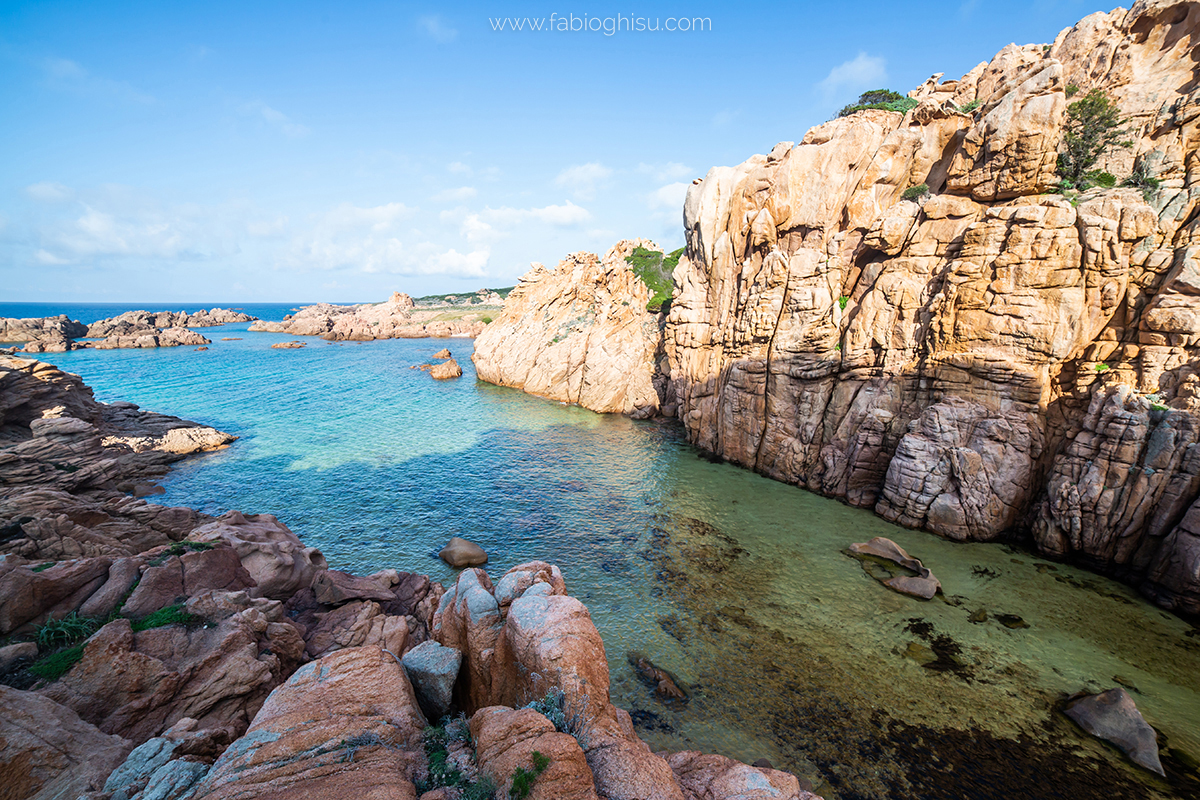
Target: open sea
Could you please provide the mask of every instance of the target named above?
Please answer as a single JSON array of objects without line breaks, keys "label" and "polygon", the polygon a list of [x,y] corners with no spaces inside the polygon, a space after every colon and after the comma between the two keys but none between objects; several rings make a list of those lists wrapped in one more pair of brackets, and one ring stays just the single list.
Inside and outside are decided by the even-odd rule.
[{"label": "open sea", "polygon": [[[214,342],[209,349],[78,351],[43,358],[84,378],[101,401],[125,400],[220,428],[241,437],[228,449],[181,462],[164,482],[166,494],[150,500],[218,514],[230,509],[275,514],[339,568],[364,573],[388,567],[455,580],[435,554],[452,535],[470,539],[488,550],[491,575],[536,557],[561,566],[570,591],[587,604],[606,644],[614,701],[631,712],[640,733],[655,749],[716,751],[748,761],[764,758],[807,779],[828,799],[899,798],[1200,798],[1200,635],[1191,625],[1150,605],[1122,584],[1003,545],[954,543],[887,523],[871,514],[703,457],[687,444],[674,421],[637,421],[589,412],[476,381],[468,339],[330,343],[312,338],[303,350],[271,350],[270,344],[297,337],[247,332],[244,324],[199,330]],[[1056,709],[1071,693],[1098,691],[1124,685],[1161,738],[1167,781],[1131,765],[1117,750],[1084,734]],[[934,570],[946,594],[926,603],[889,591],[843,550],[874,535],[890,537]],[[690,695],[684,703],[666,704],[635,676],[626,655],[638,651],[677,676]],[[0,304],[0,317],[65,313],[87,323],[130,307]],[[412,367],[447,345],[465,370],[461,379],[440,383]],[[295,305],[244,306],[247,313],[278,320]]]}]

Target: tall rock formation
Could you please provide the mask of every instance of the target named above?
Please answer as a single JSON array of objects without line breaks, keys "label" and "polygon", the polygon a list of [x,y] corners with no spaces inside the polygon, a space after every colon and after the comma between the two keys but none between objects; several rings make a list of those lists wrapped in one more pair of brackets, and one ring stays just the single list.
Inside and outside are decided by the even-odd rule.
[{"label": "tall rock formation", "polygon": [[[740,465],[954,539],[983,541],[1025,533],[1046,553],[1069,558],[1133,582],[1166,607],[1200,614],[1200,347],[1200,71],[1200,2],[1141,0],[1131,10],[1092,14],[1048,45],[1010,46],[957,81],[931,80],[910,94],[919,104],[906,114],[872,109],[814,127],[796,147],[786,142],[735,167],[717,167],[690,188],[684,209],[687,249],[674,274],[677,289],[663,335],[671,375],[663,405],[675,406],[692,443]],[[1121,178],[1141,169],[1162,181],[1157,189],[1095,189],[1073,199],[1051,193],[1069,94],[1105,90],[1125,116],[1132,147],[1113,151],[1098,166]],[[931,192],[913,201],[901,195],[921,183]]]},{"label": "tall rock formation", "polygon": [[473,359],[479,379],[555,400],[581,405],[594,411],[624,413],[641,419],[659,412],[659,398],[653,382],[656,352],[660,341],[660,315],[646,310],[653,294],[625,260],[639,247],[660,252],[661,248],[648,240],[638,239],[618,242],[601,258],[586,252],[572,253],[551,270],[536,262],[507,297],[502,314],[477,337]]}]

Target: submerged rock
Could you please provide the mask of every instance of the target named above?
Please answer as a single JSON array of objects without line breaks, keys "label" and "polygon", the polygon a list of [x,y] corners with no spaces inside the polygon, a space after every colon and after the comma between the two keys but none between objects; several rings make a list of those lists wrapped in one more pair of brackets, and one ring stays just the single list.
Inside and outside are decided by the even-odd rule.
[{"label": "submerged rock", "polygon": [[271,345],[271,349],[299,349],[307,346],[307,343],[299,340],[292,340],[292,341],[276,343]]},{"label": "submerged rock", "polygon": [[1129,756],[1134,763],[1160,775],[1165,776],[1158,752],[1157,737],[1153,729],[1144,719],[1129,694],[1123,688],[1115,688],[1097,695],[1088,696],[1070,703],[1065,710],[1066,715],[1092,735],[1113,743]]},{"label": "submerged rock", "polygon": [[914,576],[904,575],[894,576],[886,578],[870,573],[886,586],[898,592],[926,600],[932,599],[941,588],[940,582],[928,568],[924,567],[921,561],[912,557],[902,548],[891,540],[883,537],[875,537],[869,542],[852,544],[849,549],[851,553],[885,559],[918,574]]},{"label": "submerged rock", "polygon": [[477,545],[459,537],[452,537],[447,545],[439,552],[439,556],[449,565],[457,568],[479,566],[487,563],[488,557],[485,551]]}]

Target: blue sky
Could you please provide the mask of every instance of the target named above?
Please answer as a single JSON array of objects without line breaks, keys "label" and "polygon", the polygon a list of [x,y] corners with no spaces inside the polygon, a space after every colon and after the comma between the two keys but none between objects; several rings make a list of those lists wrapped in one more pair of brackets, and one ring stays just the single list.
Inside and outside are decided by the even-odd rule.
[{"label": "blue sky", "polygon": [[[796,140],[863,90],[885,86],[906,92],[937,71],[956,78],[1009,43],[1050,42],[1059,30],[1102,8],[1084,0],[814,3],[483,3],[126,2],[0,2],[0,289],[2,301],[378,301],[397,289],[416,295],[510,285],[535,261],[553,263],[575,249],[602,252],[619,238],[646,236],[669,248],[682,245],[681,206],[686,186],[714,165],[734,164],[783,140]],[[580,18],[642,17],[662,27],[668,18],[708,18],[710,29],[690,32],[495,32],[493,19]]]}]

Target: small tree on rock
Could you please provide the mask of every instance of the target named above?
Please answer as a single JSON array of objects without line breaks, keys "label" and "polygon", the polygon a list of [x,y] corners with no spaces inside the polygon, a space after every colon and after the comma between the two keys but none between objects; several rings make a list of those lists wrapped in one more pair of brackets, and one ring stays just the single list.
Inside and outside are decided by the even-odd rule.
[{"label": "small tree on rock", "polygon": [[1092,176],[1093,167],[1102,155],[1113,147],[1129,147],[1132,143],[1122,139],[1126,133],[1121,128],[1122,121],[1116,104],[1101,89],[1093,89],[1083,98],[1072,103],[1067,107],[1067,119],[1063,141],[1063,151],[1058,155],[1057,170],[1063,181],[1064,188],[1084,188],[1097,182]]}]

